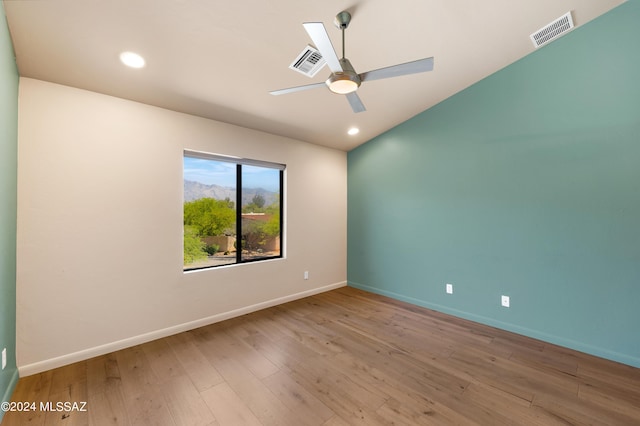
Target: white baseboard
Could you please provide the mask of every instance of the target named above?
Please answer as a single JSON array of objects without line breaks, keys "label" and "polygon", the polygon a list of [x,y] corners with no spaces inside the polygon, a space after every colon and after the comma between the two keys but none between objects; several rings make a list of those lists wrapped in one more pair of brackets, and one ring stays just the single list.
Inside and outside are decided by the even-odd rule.
[{"label": "white baseboard", "polygon": [[95,357],[140,344],[222,321],[285,303],[346,286],[347,282],[345,281],[278,298],[193,321],[113,342],[30,364],[18,366],[19,377],[24,377]]}]

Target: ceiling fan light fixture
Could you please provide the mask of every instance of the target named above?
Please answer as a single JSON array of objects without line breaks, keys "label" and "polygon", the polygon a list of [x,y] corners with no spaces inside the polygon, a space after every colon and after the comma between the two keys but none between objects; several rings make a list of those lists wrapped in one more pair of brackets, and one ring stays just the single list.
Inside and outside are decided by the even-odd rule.
[{"label": "ceiling fan light fixture", "polygon": [[338,94],[346,94],[351,93],[357,90],[361,82],[355,80],[348,75],[343,73],[336,73],[332,74],[326,82],[327,85],[332,92]]},{"label": "ceiling fan light fixture", "polygon": [[342,71],[334,72],[326,81],[327,86],[333,93],[340,94],[348,94],[356,91],[361,83],[360,77],[355,71],[349,60],[343,57],[339,61]]}]

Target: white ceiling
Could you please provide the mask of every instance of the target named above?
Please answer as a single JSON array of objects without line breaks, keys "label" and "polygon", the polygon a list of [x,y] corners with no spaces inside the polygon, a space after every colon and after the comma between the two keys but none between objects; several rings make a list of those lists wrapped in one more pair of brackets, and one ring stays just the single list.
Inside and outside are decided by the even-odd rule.
[{"label": "white ceiling", "polygon": [[[577,27],[620,4],[623,0],[393,0],[242,0],[41,0],[29,1],[5,0],[4,4],[15,49],[20,75],[98,92],[343,150],[349,150],[382,133],[535,50],[528,36],[570,10]],[[340,31],[333,26],[334,15],[343,10],[351,12],[353,19],[346,33],[346,54],[358,73],[431,56],[436,58],[433,72],[362,83],[358,93],[368,111],[354,114],[345,98],[323,88],[279,96],[271,96],[268,91],[323,81],[331,72],[325,67],[312,79],[287,68],[293,59],[311,42],[303,27],[302,22],[324,22],[338,54],[341,50]],[[124,50],[136,51],[146,58],[147,66],[139,71],[124,67],[117,57]],[[362,130],[357,136],[347,136],[346,131],[354,125]]]}]

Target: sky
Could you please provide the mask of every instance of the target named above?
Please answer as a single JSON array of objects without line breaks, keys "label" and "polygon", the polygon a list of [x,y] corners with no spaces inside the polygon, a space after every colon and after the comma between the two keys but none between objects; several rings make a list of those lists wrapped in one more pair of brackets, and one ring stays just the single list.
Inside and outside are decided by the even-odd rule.
[{"label": "sky", "polygon": [[[236,164],[196,158],[184,156],[184,179],[198,182],[209,185],[214,184],[226,187],[236,187]],[[279,170],[253,166],[243,165],[243,188],[262,188],[270,191],[279,192]]]}]

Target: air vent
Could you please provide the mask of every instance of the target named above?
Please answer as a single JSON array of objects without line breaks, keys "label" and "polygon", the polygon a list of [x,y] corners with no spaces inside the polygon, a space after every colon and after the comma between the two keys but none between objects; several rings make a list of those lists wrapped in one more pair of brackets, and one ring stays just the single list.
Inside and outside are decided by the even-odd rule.
[{"label": "air vent", "polygon": [[547,25],[534,33],[530,35],[530,37],[535,47],[538,48],[559,37],[566,32],[574,28],[571,12],[567,12],[566,14]]},{"label": "air vent", "polygon": [[326,62],[318,50],[309,45],[298,55],[298,56],[289,67],[289,68],[299,72],[309,77],[315,76],[320,69],[324,66]]}]

